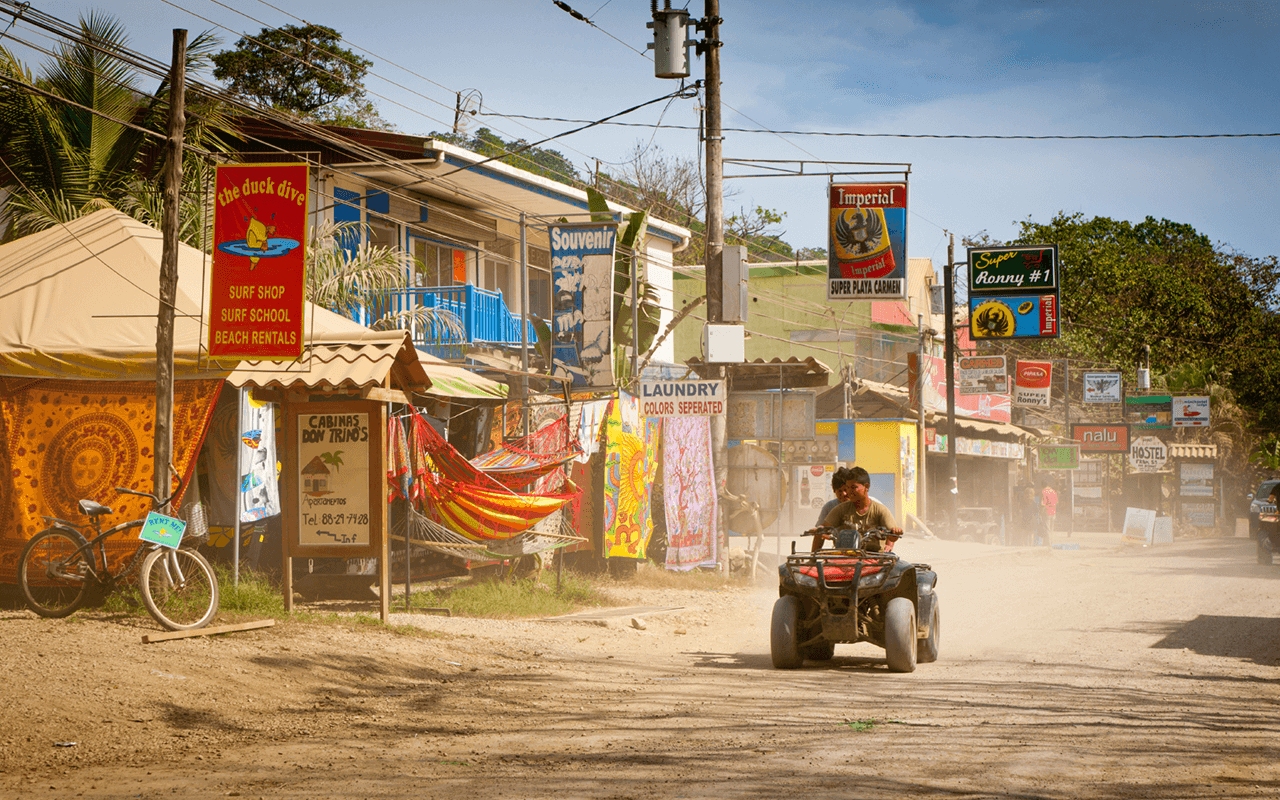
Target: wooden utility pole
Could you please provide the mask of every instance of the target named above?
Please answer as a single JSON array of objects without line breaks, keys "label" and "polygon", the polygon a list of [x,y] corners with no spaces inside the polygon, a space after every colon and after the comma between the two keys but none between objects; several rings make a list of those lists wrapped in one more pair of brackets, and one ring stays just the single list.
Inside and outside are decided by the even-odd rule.
[{"label": "wooden utility pole", "polygon": [[[706,111],[705,118],[706,172],[706,234],[704,258],[706,283],[708,325],[723,322],[723,259],[724,237],[720,62],[719,57],[719,0],[705,0],[704,14]],[[714,478],[720,500],[719,527],[721,568],[726,576],[729,571],[728,546],[728,514],[725,506],[728,470],[727,435],[726,418],[722,415],[711,417],[711,432]],[[714,377],[724,380],[726,374],[725,367],[716,367]]]},{"label": "wooden utility pole", "polygon": [[958,480],[957,463],[957,438],[955,424],[955,379],[954,280],[954,234],[949,238],[946,273],[944,277],[945,317],[945,347],[944,351],[946,384],[946,400],[948,437],[947,450],[948,497],[947,508],[950,525],[954,531],[957,521]]},{"label": "wooden utility pole", "polygon": [[174,368],[174,324],[176,297],[180,192],[182,179],[183,143],[185,124],[185,59],[187,30],[173,29],[173,51],[170,75],[170,105],[163,189],[162,248],[156,351],[156,403],[154,441],[154,494],[163,499],[170,494],[173,441]]}]

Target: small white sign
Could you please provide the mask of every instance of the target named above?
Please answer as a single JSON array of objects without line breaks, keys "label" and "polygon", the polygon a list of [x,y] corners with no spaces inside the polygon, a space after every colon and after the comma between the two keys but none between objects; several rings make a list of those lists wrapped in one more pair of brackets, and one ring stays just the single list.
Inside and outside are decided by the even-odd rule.
[{"label": "small white sign", "polygon": [[1155,521],[1157,512],[1153,509],[1142,509],[1130,507],[1126,509],[1122,538],[1124,542],[1141,544],[1146,545],[1152,543]]},{"label": "small white sign", "polygon": [[1188,397],[1172,397],[1173,427],[1207,427],[1210,423],[1210,400],[1208,396],[1201,397],[1192,396]]},{"label": "small white sign", "polygon": [[655,381],[642,381],[640,385],[640,414],[645,417],[655,418],[697,416],[721,416],[725,414],[726,404],[725,385],[723,380],[659,380]]},{"label": "small white sign", "polygon": [[1166,465],[1168,458],[1168,448],[1164,442],[1153,436],[1145,436],[1134,439],[1130,446],[1129,455],[1129,462],[1135,472],[1148,473],[1158,472]]},{"label": "small white sign", "polygon": [[1120,403],[1122,398],[1122,377],[1120,372],[1086,372],[1083,376],[1083,402],[1088,403]]}]

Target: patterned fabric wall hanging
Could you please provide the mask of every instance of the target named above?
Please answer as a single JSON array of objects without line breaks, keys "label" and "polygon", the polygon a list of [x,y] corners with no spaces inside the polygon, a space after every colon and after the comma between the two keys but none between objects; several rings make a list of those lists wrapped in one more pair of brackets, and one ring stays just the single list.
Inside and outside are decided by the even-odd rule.
[{"label": "patterned fabric wall hanging", "polygon": [[619,399],[612,401],[606,418],[604,507],[604,557],[643,559],[653,526],[650,510],[650,491],[657,467],[657,449],[661,433],[661,421],[657,419],[645,421],[639,415],[637,398],[622,393]]},{"label": "patterned fabric wall hanging", "polygon": [[716,534],[717,506],[712,459],[710,417],[673,417],[665,421],[662,436],[663,489],[667,532],[666,568],[673,570],[687,570],[703,566],[713,566],[717,563]]}]

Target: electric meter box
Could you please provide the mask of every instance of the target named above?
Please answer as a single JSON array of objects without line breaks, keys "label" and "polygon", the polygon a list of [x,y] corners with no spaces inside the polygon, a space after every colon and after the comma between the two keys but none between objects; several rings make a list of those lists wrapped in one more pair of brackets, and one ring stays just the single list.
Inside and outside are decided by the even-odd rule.
[{"label": "electric meter box", "polygon": [[706,363],[743,363],[745,359],[745,326],[740,324],[708,323],[704,327],[702,344]]}]

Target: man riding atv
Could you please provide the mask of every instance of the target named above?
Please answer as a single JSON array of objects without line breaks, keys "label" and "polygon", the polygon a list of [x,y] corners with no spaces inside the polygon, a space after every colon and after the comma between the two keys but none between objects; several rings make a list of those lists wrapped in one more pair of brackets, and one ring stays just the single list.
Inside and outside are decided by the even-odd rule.
[{"label": "man riding atv", "polygon": [[[815,530],[811,550],[816,551],[821,549],[824,540],[832,540],[832,529],[853,529],[863,533],[875,528],[886,528],[896,537],[902,535],[902,529],[897,526],[891,511],[881,502],[870,497],[870,475],[864,468],[855,466],[849,470],[843,488],[848,500],[832,509]],[[892,550],[892,540],[885,542],[877,538],[867,540],[863,548],[875,552]]]}]

